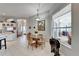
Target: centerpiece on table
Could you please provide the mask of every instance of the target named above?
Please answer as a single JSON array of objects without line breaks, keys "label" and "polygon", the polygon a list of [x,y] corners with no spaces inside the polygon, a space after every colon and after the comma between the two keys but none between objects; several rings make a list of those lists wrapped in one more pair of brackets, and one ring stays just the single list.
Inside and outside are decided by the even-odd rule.
[{"label": "centerpiece on table", "polygon": [[35,35],[37,39],[37,37],[38,31],[35,31]]}]

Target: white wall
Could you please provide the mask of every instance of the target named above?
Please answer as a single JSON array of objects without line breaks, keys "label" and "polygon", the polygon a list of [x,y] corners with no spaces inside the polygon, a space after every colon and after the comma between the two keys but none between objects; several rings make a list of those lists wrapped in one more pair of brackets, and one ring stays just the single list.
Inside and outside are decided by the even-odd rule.
[{"label": "white wall", "polygon": [[0,29],[2,29],[2,23],[0,21]]},{"label": "white wall", "polygon": [[72,4],[72,36],[73,34],[72,39],[72,48],[73,50],[72,55],[79,55],[79,4]]},{"label": "white wall", "polygon": [[[45,20],[45,31],[38,31],[38,33],[40,33],[44,35],[44,37],[48,38],[49,39],[51,35],[51,25],[52,15],[49,15],[47,16],[41,20]],[[36,20],[34,19],[36,18],[30,18],[30,21],[29,26],[31,26],[31,28],[30,33],[31,31],[34,35],[34,31],[37,30],[37,25],[38,25]],[[35,26],[36,29],[32,28]]]}]

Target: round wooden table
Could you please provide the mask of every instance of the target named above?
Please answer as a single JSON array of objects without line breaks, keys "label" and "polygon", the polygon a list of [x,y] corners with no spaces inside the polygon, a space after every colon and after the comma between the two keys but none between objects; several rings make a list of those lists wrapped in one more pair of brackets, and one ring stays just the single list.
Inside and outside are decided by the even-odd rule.
[{"label": "round wooden table", "polygon": [[35,42],[35,47],[37,48],[39,44],[39,42],[37,42],[41,39],[39,38],[33,37],[33,39]]}]

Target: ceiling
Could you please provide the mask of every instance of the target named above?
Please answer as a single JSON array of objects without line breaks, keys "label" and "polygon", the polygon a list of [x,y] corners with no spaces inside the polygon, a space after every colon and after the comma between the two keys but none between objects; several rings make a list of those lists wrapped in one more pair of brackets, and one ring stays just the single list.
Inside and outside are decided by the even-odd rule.
[{"label": "ceiling", "polygon": [[[37,9],[39,4],[37,3],[0,3],[0,16],[3,15],[10,16],[23,17],[29,17],[37,14]],[[68,4],[65,3],[40,3],[40,8],[39,13],[43,13],[47,11],[52,10],[52,12],[55,12],[58,8],[62,8],[64,6]]]}]

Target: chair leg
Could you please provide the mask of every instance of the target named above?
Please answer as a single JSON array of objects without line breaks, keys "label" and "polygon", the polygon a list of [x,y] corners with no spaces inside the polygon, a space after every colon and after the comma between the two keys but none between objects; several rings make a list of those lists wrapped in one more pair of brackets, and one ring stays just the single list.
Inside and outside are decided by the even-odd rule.
[{"label": "chair leg", "polygon": [[28,42],[27,48],[29,48],[29,44]]},{"label": "chair leg", "polygon": [[32,49],[33,51],[33,47],[32,45]]},{"label": "chair leg", "polygon": [[42,45],[42,50],[45,46],[45,41]]},{"label": "chair leg", "polygon": [[45,46],[45,41],[44,43],[44,48]]},{"label": "chair leg", "polygon": [[42,50],[44,46],[42,44],[41,48]]},{"label": "chair leg", "polygon": [[27,47],[30,48],[30,45],[33,51],[33,46],[29,44],[28,45]]}]

